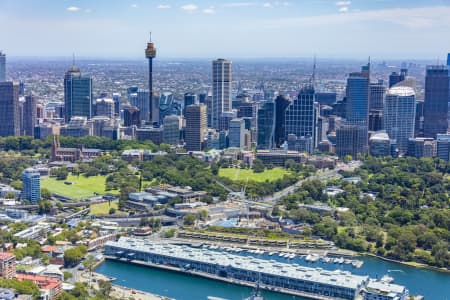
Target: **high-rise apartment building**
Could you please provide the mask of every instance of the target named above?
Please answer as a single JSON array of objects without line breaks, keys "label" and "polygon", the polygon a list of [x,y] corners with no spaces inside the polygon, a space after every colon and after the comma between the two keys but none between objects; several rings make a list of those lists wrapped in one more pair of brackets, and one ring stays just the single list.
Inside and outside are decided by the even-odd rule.
[{"label": "high-rise apartment building", "polygon": [[80,116],[85,117],[89,119],[93,116],[93,94],[92,79],[89,77],[83,77],[79,68],[73,65],[65,74],[64,83],[65,114],[65,122],[68,123],[73,116]]},{"label": "high-rise apartment building", "polygon": [[22,177],[23,191],[22,195],[23,199],[27,200],[33,203],[35,203],[40,200],[40,174],[38,170],[32,169],[27,169],[22,172]]},{"label": "high-rise apartment building", "polygon": [[386,96],[384,111],[384,127],[391,140],[395,140],[398,149],[401,154],[406,154],[408,147],[408,139],[414,137],[415,115],[416,104],[415,99],[415,92],[413,88],[408,86],[397,86],[390,88]]},{"label": "high-rise apartment building", "polygon": [[0,52],[0,82],[2,82],[6,81],[6,56],[1,50]]},{"label": "high-rise apartment building", "polygon": [[188,151],[202,151],[202,146],[207,128],[206,105],[191,105],[186,108],[185,117],[186,121],[185,136],[185,149]]},{"label": "high-rise apartment building", "polygon": [[[285,117],[285,136],[286,140],[289,135],[294,135],[298,138],[312,138],[312,148],[316,148],[317,144],[317,111],[315,103],[315,92],[313,86],[308,86],[303,88],[302,88],[297,98],[292,101],[286,110]],[[309,152],[313,150],[311,148]]]},{"label": "high-rise apartment building", "polygon": [[212,67],[212,76],[213,80],[212,95],[212,99],[211,124],[213,128],[219,129],[220,118],[223,112],[231,111],[232,107],[232,62],[224,59],[213,60]]},{"label": "high-rise apartment building", "polygon": [[436,138],[437,134],[442,133],[446,133],[448,128],[448,104],[450,97],[450,80],[448,67],[441,65],[436,65],[432,66],[428,66],[426,71],[425,84],[424,121],[424,137]]},{"label": "high-rise apartment building", "polygon": [[31,94],[25,97],[25,101],[23,105],[22,128],[21,129],[23,135],[28,136],[34,136],[34,128],[36,124],[37,114],[37,97]]},{"label": "high-rise apartment building", "polygon": [[15,278],[16,274],[16,258],[14,254],[6,252],[0,252],[0,277],[7,279],[10,279]]},{"label": "high-rise apartment building", "polygon": [[19,84],[16,82],[0,82],[0,136],[16,136],[20,135],[20,123],[21,117],[20,113],[19,92]]}]

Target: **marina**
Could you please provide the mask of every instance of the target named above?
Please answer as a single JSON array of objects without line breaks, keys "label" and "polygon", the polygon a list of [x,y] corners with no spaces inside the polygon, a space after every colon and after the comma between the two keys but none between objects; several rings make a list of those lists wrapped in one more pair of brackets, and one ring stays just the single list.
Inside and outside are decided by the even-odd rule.
[{"label": "marina", "polygon": [[[260,259],[252,257],[229,254],[224,252],[218,254],[216,251],[162,243],[154,243],[139,239],[121,238],[116,242],[107,242],[105,253],[108,257],[126,261],[149,263],[152,267],[174,268],[180,271],[206,277],[250,286],[256,282],[261,282],[261,288],[287,294],[306,297],[312,299],[391,299],[402,300],[407,299],[409,293],[406,287],[382,282],[363,275],[355,275],[347,271],[341,270],[328,271],[321,268],[311,268],[269,260]],[[382,295],[390,295],[383,298],[374,298]],[[289,260],[291,255],[287,255]]]}]

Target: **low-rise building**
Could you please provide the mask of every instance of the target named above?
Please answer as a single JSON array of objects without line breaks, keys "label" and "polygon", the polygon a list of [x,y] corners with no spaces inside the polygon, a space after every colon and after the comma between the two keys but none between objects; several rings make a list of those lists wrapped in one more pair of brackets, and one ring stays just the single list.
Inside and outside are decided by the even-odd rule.
[{"label": "low-rise building", "polygon": [[7,278],[14,278],[16,274],[16,259],[15,255],[11,253],[1,252],[0,253],[0,277]]},{"label": "low-rise building", "polygon": [[44,295],[44,299],[50,299],[48,300],[55,299],[61,292],[61,286],[62,282],[60,279],[53,277],[37,275],[20,273],[15,276],[19,280],[29,280],[38,285],[41,291],[41,294]]}]

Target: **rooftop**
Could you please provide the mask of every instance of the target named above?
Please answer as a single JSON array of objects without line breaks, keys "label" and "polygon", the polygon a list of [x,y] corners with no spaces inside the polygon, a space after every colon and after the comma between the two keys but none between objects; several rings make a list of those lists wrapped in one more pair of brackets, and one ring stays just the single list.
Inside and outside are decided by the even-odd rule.
[{"label": "rooftop", "polygon": [[108,242],[107,245],[125,249],[132,251],[137,251],[146,253],[163,255],[194,261],[203,262],[225,266],[278,276],[323,283],[331,285],[357,289],[369,278],[365,276],[354,275],[349,272],[340,270],[329,271],[318,268],[310,268],[297,265],[265,260],[219,252],[203,249],[193,248],[186,246],[175,245],[163,243],[156,243],[137,239],[122,237],[116,242]]}]

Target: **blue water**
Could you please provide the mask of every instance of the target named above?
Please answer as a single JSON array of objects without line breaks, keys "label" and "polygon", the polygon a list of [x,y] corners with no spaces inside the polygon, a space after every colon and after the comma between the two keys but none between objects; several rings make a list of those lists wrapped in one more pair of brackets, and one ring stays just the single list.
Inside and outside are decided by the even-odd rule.
[{"label": "blue water", "polygon": [[[118,279],[114,283],[132,288],[150,292],[179,300],[197,300],[206,299],[209,295],[234,300],[243,299],[251,294],[251,288],[239,286],[218,281],[201,278],[180,273],[161,270],[113,261],[107,261],[95,270],[99,273]],[[394,278],[396,283],[407,286],[411,294],[425,296],[425,300],[450,300],[450,273],[446,273],[411,267],[370,257],[358,257],[365,262],[360,269],[355,269],[350,265],[318,262],[312,263],[300,258],[290,260],[281,258],[276,254],[272,256],[243,253],[240,255],[249,255],[260,258],[287,262],[312,267],[319,267],[329,270],[341,269],[350,271],[355,274],[368,275],[373,278],[380,278],[387,273]],[[264,292],[265,299],[272,300],[305,299],[299,297],[295,297],[274,293]]]}]

